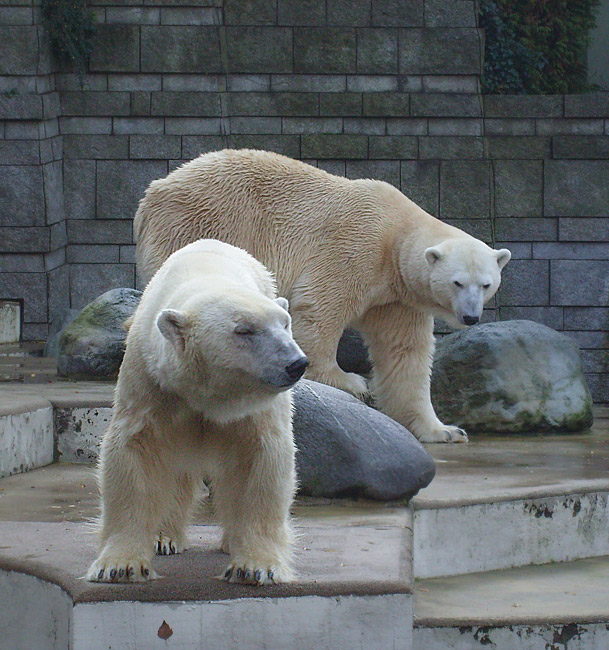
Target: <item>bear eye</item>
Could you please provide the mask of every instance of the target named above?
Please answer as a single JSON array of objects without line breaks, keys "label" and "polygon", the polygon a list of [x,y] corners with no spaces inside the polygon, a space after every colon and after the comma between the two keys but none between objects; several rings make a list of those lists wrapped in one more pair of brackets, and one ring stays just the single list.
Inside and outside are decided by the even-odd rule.
[{"label": "bear eye", "polygon": [[482,287],[485,290],[489,289],[491,285],[490,283],[485,283],[487,284],[483,284]]},{"label": "bear eye", "polygon": [[252,326],[245,324],[238,324],[234,329],[234,333],[240,336],[251,336],[255,334],[255,330]]},{"label": "bear eye", "polygon": [[455,280],[454,283],[455,286],[459,288],[463,288],[463,284]]}]

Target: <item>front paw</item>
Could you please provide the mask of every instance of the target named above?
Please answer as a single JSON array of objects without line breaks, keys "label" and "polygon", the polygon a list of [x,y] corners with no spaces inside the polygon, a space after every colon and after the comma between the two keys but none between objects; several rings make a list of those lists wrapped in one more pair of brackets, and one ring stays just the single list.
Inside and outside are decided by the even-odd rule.
[{"label": "front paw", "polygon": [[443,425],[439,428],[425,433],[418,438],[420,442],[429,443],[465,443],[469,442],[467,434],[464,430],[455,426]]},{"label": "front paw", "polygon": [[152,568],[149,559],[142,557],[129,557],[113,553],[103,554],[91,565],[86,575],[87,580],[93,582],[125,583],[132,582],[144,582],[159,577]]},{"label": "front paw", "polygon": [[219,578],[231,583],[244,584],[258,586],[288,582],[293,579],[293,574],[288,568],[279,564],[273,565],[269,565],[262,562],[250,561],[232,561]]},{"label": "front paw", "polygon": [[184,543],[180,536],[175,536],[175,537],[167,535],[161,532],[155,543],[155,553],[158,555],[170,555],[182,553],[185,547]]}]

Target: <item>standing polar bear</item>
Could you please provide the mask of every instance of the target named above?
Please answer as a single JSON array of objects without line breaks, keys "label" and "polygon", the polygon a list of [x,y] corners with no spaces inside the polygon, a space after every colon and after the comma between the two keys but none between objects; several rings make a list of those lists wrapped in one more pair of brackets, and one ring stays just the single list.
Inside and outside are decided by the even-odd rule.
[{"label": "standing polar bear", "polygon": [[128,333],[126,351],[117,382],[113,418],[101,446],[100,481],[102,500],[102,551],[87,573],[88,580],[109,582],[143,581],[155,576],[150,564],[155,548],[160,555],[178,553],[185,547],[185,528],[203,478],[212,480],[215,505],[224,530],[223,549],[230,552],[230,562],[223,576],[228,581],[257,584],[290,580],[291,534],[289,511],[295,488],[294,452],[290,387],[303,375],[308,360],[292,338],[286,299],[275,297],[274,282],[269,272],[246,252],[212,239],[193,243],[171,255],[146,288]]},{"label": "standing polar bear", "polygon": [[345,326],[351,326],[363,333],[374,368],[371,387],[380,409],[425,442],[467,442],[465,431],[442,423],[435,414],[430,397],[430,374],[434,348],[433,319],[436,315],[457,328],[478,323],[484,305],[499,288],[501,271],[511,256],[508,249],[494,250],[467,234],[432,217],[389,184],[374,180],[349,180],[274,153],[250,150],[225,150],[201,156],[151,184],[139,205],[134,223],[138,269],[142,279],[147,281],[173,251],[200,237],[214,237],[247,250],[276,274],[279,292],[290,300],[295,338],[310,360],[307,377],[345,390],[361,397],[368,391],[365,380],[359,375],[343,372],[336,363],[337,346]]}]

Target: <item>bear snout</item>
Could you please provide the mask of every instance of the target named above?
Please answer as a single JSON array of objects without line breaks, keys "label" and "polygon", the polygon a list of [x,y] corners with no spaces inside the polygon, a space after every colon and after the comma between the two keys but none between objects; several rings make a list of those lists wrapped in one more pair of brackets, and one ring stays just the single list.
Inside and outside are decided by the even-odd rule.
[{"label": "bear snout", "polygon": [[309,364],[308,360],[306,356],[303,356],[298,359],[292,363],[285,367],[285,371],[289,379],[295,383],[301,378],[304,373],[306,368]]},{"label": "bear snout", "polygon": [[478,316],[474,316],[464,315],[463,318],[463,323],[468,326],[471,326],[477,324],[480,320]]}]

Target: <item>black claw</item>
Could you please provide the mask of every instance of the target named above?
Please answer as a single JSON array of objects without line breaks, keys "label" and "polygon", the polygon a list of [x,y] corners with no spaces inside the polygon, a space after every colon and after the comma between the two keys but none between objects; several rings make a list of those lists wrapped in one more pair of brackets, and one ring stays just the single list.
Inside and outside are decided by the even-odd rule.
[{"label": "black claw", "polygon": [[224,576],[224,578],[229,579],[231,576],[233,572],[233,568],[228,568],[225,573]]},{"label": "black claw", "polygon": [[99,573],[98,571],[97,579],[100,580],[103,578],[104,573],[104,569],[100,569]]},{"label": "black claw", "polygon": [[145,576],[148,576],[149,574],[149,569],[144,567],[145,566],[141,566],[141,574]]},{"label": "black claw", "polygon": [[117,572],[117,571],[115,568],[111,569],[111,570],[109,575],[111,580],[114,580],[116,576]]},{"label": "black claw", "polygon": [[171,542],[169,546],[170,552],[170,554],[175,554],[176,552],[175,546],[174,546]]},{"label": "black claw", "polygon": [[121,578],[125,575],[125,570],[122,568],[121,568],[118,573],[118,577]]},{"label": "black claw", "polygon": [[157,542],[155,546],[155,550],[156,554],[161,554],[161,546],[160,542]]},{"label": "black claw", "polygon": [[249,569],[245,571],[244,575],[244,579],[247,581],[251,581],[252,577],[252,571]]},{"label": "black claw", "polygon": [[238,568],[236,574],[236,575],[238,579],[242,579],[243,575],[243,570],[240,568]]},{"label": "black claw", "polygon": [[134,572],[134,568],[129,566],[128,566],[126,570],[126,574],[128,578],[131,578],[133,576]]},{"label": "black claw", "polygon": [[274,572],[270,570],[268,572],[268,579],[274,582]]},{"label": "black claw", "polygon": [[259,570],[257,570],[254,575],[254,577],[256,582],[260,582],[261,578],[261,571]]}]

